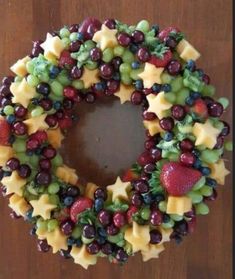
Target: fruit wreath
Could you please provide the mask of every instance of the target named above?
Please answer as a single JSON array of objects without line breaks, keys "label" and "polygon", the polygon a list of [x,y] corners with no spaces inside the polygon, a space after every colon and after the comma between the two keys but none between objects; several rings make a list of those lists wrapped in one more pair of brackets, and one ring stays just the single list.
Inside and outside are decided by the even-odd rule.
[{"label": "fruit wreath", "polygon": [[[230,132],[229,123],[219,120],[228,105],[227,98],[212,99],[216,89],[210,84],[210,78],[203,70],[196,67],[195,61],[200,57],[200,53],[186,40],[184,35],[177,27],[170,27],[160,30],[158,25],[150,26],[146,20],[130,26],[114,19],[109,19],[102,22],[93,18],[87,18],[82,23],[64,27],[58,31],[48,33],[45,41],[34,41],[31,54],[17,61],[10,69],[16,75],[4,77],[0,89],[0,179],[3,196],[9,197],[12,218],[22,217],[33,225],[30,233],[38,237],[38,249],[43,252],[57,252],[85,268],[96,263],[98,257],[107,257],[112,263],[123,263],[136,252],[141,252],[144,261],[158,257],[164,249],[164,243],[173,239],[178,243],[188,234],[194,231],[197,215],[205,215],[209,213],[208,204],[217,198],[217,184],[224,184],[227,173],[223,159],[224,149],[232,150],[232,142],[223,140]],[[109,98],[113,96],[118,97],[121,104],[130,101],[134,106],[138,105],[142,106],[143,124],[146,130],[145,151],[138,157],[137,162],[112,184],[104,188],[91,183],[83,186],[74,169],[64,164],[59,150],[66,131],[76,119],[73,108],[80,102],[94,103],[98,98]]]}]

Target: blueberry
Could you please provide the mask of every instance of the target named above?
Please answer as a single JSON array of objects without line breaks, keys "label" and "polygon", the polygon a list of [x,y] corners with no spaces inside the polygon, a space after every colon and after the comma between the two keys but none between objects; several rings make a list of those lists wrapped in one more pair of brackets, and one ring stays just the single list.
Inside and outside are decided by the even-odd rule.
[{"label": "blueberry", "polygon": [[194,168],[199,169],[201,166],[201,160],[200,159],[196,159],[196,160],[193,166]]},{"label": "blueberry", "polygon": [[100,198],[99,198],[95,200],[94,207],[96,212],[98,212],[102,209],[104,204],[104,200]]},{"label": "blueberry", "polygon": [[195,66],[196,66],[194,61],[192,60],[188,60],[186,66],[186,68],[190,70],[190,71],[194,71],[195,70]]},{"label": "blueberry", "polygon": [[173,138],[173,133],[171,132],[166,132],[163,137],[165,141],[171,141]]},{"label": "blueberry", "polygon": [[155,36],[158,34],[160,29],[158,25],[153,25],[152,28],[152,30],[156,31],[155,32]]},{"label": "blueberry", "polygon": [[185,102],[187,105],[192,106],[194,103],[194,99],[190,96],[188,96],[185,100]]},{"label": "blueberry", "polygon": [[30,233],[31,237],[32,236],[36,235],[36,231],[37,229],[38,228],[35,227],[31,228]]},{"label": "blueberry", "polygon": [[151,204],[152,200],[153,201],[152,197],[150,193],[145,193],[147,194],[142,195],[144,202],[144,203],[148,205]]},{"label": "blueberry", "polygon": [[26,213],[25,220],[30,221],[33,219],[32,215],[33,211],[31,210],[30,210]]},{"label": "blueberry", "polygon": [[116,71],[113,75],[113,79],[117,81],[119,81],[121,78],[119,73],[117,72]]},{"label": "blueberry", "polygon": [[62,250],[61,248],[60,253],[60,255],[66,259],[70,259],[71,257],[70,252],[72,251],[70,249],[66,250]]},{"label": "blueberry", "polygon": [[161,90],[161,85],[156,83],[152,86],[152,90],[157,93],[159,93]]},{"label": "blueberry", "polygon": [[171,219],[169,215],[168,214],[164,214],[163,217],[163,221],[164,223],[168,223]]},{"label": "blueberry", "polygon": [[199,77],[203,77],[204,73],[205,72],[201,69],[197,69],[197,71],[199,75]]},{"label": "blueberry", "polygon": [[214,179],[207,177],[206,180],[206,185],[207,185],[214,188],[217,186],[217,181]]},{"label": "blueberry", "polygon": [[104,84],[101,82],[95,84],[95,88],[97,91],[101,91],[105,89]]},{"label": "blueberry", "polygon": [[64,205],[67,206],[71,206],[74,200],[73,197],[68,196],[66,197],[65,197],[64,201]]},{"label": "blueberry", "polygon": [[79,32],[78,32],[77,36],[79,37],[77,37],[79,41],[82,41],[84,38],[83,34]]},{"label": "blueberry", "polygon": [[200,151],[196,149],[195,149],[191,152],[197,157],[201,156],[200,155]]},{"label": "blueberry", "polygon": [[83,243],[82,243],[81,239],[77,239],[75,242],[75,244],[77,247],[81,247]]},{"label": "blueberry", "polygon": [[73,237],[69,237],[67,240],[68,247],[69,246],[70,246],[74,245],[76,241]]},{"label": "blueberry", "polygon": [[37,105],[39,104],[39,100],[37,98],[33,98],[32,100],[31,98],[31,103],[36,106]]},{"label": "blueberry", "polygon": [[99,245],[100,244],[101,245],[105,243],[106,242],[106,238],[101,236],[98,236],[96,239]]},{"label": "blueberry", "polygon": [[53,79],[55,79],[58,75],[60,72],[60,71],[59,67],[53,66],[51,66],[49,70],[49,77]]},{"label": "blueberry", "polygon": [[138,50],[138,46],[134,44],[131,44],[129,48],[131,52],[135,54]]},{"label": "blueberry", "polygon": [[107,233],[105,229],[103,227],[99,227],[97,230],[99,236],[107,238],[105,237],[107,237]]},{"label": "blueberry", "polygon": [[165,199],[164,195],[160,194],[158,194],[155,198],[156,203],[157,202],[164,201]]},{"label": "blueberry", "polygon": [[142,80],[136,80],[135,84],[135,88],[138,90],[142,90],[143,88],[143,84]]},{"label": "blueberry", "polygon": [[172,89],[170,84],[163,84],[161,88],[165,93],[167,93],[171,91],[171,89]]},{"label": "blueberry", "polygon": [[134,63],[133,61],[131,65],[132,69],[138,69],[140,67],[140,63],[138,61],[134,61]]},{"label": "blueberry", "polygon": [[57,101],[55,101],[53,105],[53,107],[55,110],[59,110],[62,106],[61,102]]},{"label": "blueberry", "polygon": [[200,92],[196,92],[192,91],[190,94],[191,97],[195,100],[201,97],[201,93]]},{"label": "blueberry", "polygon": [[211,172],[210,168],[206,167],[201,167],[200,169],[201,173],[205,176],[208,176]]},{"label": "blueberry", "polygon": [[17,118],[13,115],[8,115],[6,118],[7,122],[10,124],[14,123],[14,122],[16,119]]}]

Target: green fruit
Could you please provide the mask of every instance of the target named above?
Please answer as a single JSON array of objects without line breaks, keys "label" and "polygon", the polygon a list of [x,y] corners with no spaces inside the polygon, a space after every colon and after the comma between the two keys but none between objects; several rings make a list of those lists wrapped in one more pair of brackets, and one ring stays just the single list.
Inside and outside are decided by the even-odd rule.
[{"label": "green fruit", "polygon": [[44,72],[39,75],[38,76],[39,79],[43,82],[49,82],[49,78],[50,80],[48,73],[46,72]]},{"label": "green fruit", "polygon": [[70,34],[69,37],[69,38],[72,42],[77,41],[78,37],[78,33],[76,32],[74,32]]},{"label": "green fruit", "polygon": [[41,229],[46,231],[47,229],[47,221],[42,218],[39,218],[36,223],[37,228]]},{"label": "green fruit", "polygon": [[168,229],[173,227],[175,223],[171,218],[170,221],[166,223],[162,223],[161,225],[164,229]]},{"label": "green fruit", "polygon": [[192,131],[192,126],[190,124],[186,125],[182,126],[184,125],[178,125],[178,129],[180,133],[187,134],[191,133]]},{"label": "green fruit", "polygon": [[102,60],[107,63],[111,61],[113,59],[114,55],[113,49],[111,48],[106,48],[103,52]]},{"label": "green fruit", "polygon": [[142,20],[137,24],[136,29],[137,30],[142,31],[144,33],[148,32],[150,28],[149,22],[146,20]]},{"label": "green fruit", "polygon": [[65,48],[67,49],[69,46],[71,42],[69,38],[62,38],[62,42]]},{"label": "green fruit", "polygon": [[220,156],[218,151],[216,150],[214,150],[206,149],[201,152],[201,154],[200,159],[204,162],[208,164],[214,163],[218,161]]},{"label": "green fruit", "polygon": [[160,203],[159,201],[158,207],[161,212],[166,212],[167,205],[166,201],[161,201]]},{"label": "green fruit", "polygon": [[169,103],[174,104],[176,100],[176,94],[172,92],[168,92],[170,93],[166,93],[165,92],[164,97]]},{"label": "green fruit", "polygon": [[130,64],[135,61],[135,57],[133,53],[130,51],[126,49],[123,54],[122,57],[123,62],[126,63]]},{"label": "green fruit", "polygon": [[174,78],[170,75],[166,73],[162,73],[161,78],[161,80],[163,84],[167,83],[167,84],[171,83],[171,82],[173,79]]},{"label": "green fruit", "polygon": [[120,66],[119,70],[121,74],[125,74],[130,73],[132,69],[131,70],[131,65],[127,63],[122,63]]},{"label": "green fruit", "polygon": [[121,76],[121,80],[123,84],[127,85],[131,85],[132,84],[132,80],[128,74],[122,74]]},{"label": "green fruit", "polygon": [[203,96],[207,96],[212,97],[215,93],[215,87],[211,85],[204,85],[203,89],[202,87],[202,92]]},{"label": "green fruit", "polygon": [[27,190],[29,193],[34,195],[37,196],[38,194],[37,190],[34,188],[36,187],[34,187],[30,184],[27,185]]},{"label": "green fruit", "polygon": [[134,69],[136,70],[131,70],[130,75],[130,77],[134,80],[138,80],[139,78],[138,74],[139,75],[143,70],[144,69]]},{"label": "green fruit", "polygon": [[60,202],[59,196],[55,194],[54,195],[50,195],[49,198],[50,203],[52,203],[54,205],[58,205]]},{"label": "green fruit", "polygon": [[196,205],[195,204],[196,214],[199,215],[207,215],[209,212],[209,207],[204,203],[202,202],[200,203]]},{"label": "green fruit", "polygon": [[63,96],[63,87],[58,81],[54,80],[51,84],[51,89],[53,93],[57,96]]},{"label": "green fruit", "polygon": [[221,105],[222,103],[222,105],[224,109],[224,110],[228,108],[227,107],[229,106],[229,99],[224,97],[222,97],[218,99],[218,101]]},{"label": "green fruit", "polygon": [[181,89],[181,90],[177,92],[176,99],[176,103],[181,105],[185,105],[185,100],[189,95],[189,90],[185,88]]},{"label": "green fruit", "polygon": [[48,186],[48,193],[51,194],[57,194],[59,192],[60,188],[59,184],[56,182],[52,183]]},{"label": "green fruit", "polygon": [[170,214],[171,219],[174,221],[181,221],[183,218],[183,216],[175,214]]},{"label": "green fruit", "polygon": [[95,47],[96,47],[96,45],[92,40],[88,40],[84,42],[85,49],[86,47],[89,51],[90,50]]},{"label": "green fruit", "polygon": [[112,243],[117,243],[123,240],[123,232],[122,234],[121,232],[113,236],[109,235],[107,239]]},{"label": "green fruit", "polygon": [[205,185],[206,186],[203,186],[200,190],[201,195],[208,197],[212,195],[213,191],[213,188],[209,186]]},{"label": "green fruit", "polygon": [[171,82],[171,87],[173,92],[178,92],[182,87],[183,89],[183,79],[180,75],[179,77],[177,77],[173,80]]},{"label": "green fruit", "polygon": [[125,50],[125,48],[121,46],[116,46],[113,51],[114,51],[114,56],[119,56],[120,58],[123,54]]},{"label": "green fruit", "polygon": [[82,80],[75,80],[72,82],[72,86],[77,89],[80,90],[84,88],[84,84]]},{"label": "green fruit", "polygon": [[31,74],[27,76],[27,83],[32,87],[36,87],[39,83],[40,82],[38,78],[35,76]]},{"label": "green fruit", "polygon": [[98,67],[98,63],[90,60],[86,63],[86,68],[90,70],[93,70],[97,68]]},{"label": "green fruit", "polygon": [[78,226],[77,226],[73,229],[72,236],[73,238],[78,239],[81,237],[82,232],[80,227]]},{"label": "green fruit", "polygon": [[32,156],[29,156],[29,161],[32,167],[37,168],[38,167],[39,157],[37,155],[33,154]]},{"label": "green fruit", "polygon": [[226,141],[224,145],[225,149],[228,151],[233,151],[233,142],[231,141]]},{"label": "green fruit", "polygon": [[89,239],[84,237],[83,234],[81,238],[81,239],[84,244],[88,244],[90,243],[95,239],[93,238]]},{"label": "green fruit", "polygon": [[5,106],[3,110],[4,114],[8,116],[9,115],[13,115],[14,113],[14,108],[10,105],[6,105],[8,106]]},{"label": "green fruit", "polygon": [[52,220],[49,220],[47,224],[47,228],[48,232],[51,232],[55,230],[58,226],[59,225],[58,220],[54,219],[50,219]]},{"label": "green fruit", "polygon": [[193,187],[192,190],[195,191],[196,191],[202,188],[205,184],[206,180],[205,176],[202,176]]},{"label": "green fruit", "polygon": [[69,80],[68,75],[67,73],[63,71],[64,72],[62,72],[57,76],[57,80],[61,85],[66,86],[70,85],[71,83],[70,78]]},{"label": "green fruit", "polygon": [[25,152],[26,150],[26,144],[25,140],[21,139],[16,139],[12,146],[13,146],[14,151],[18,153]]},{"label": "green fruit", "polygon": [[187,196],[191,198],[193,204],[197,204],[201,202],[203,199],[203,197],[200,193],[192,191],[188,193]]},{"label": "green fruit", "polygon": [[26,65],[26,69],[28,73],[33,74],[34,68],[34,62],[33,64],[32,60],[31,60],[27,62]]},{"label": "green fruit", "polygon": [[37,107],[31,111],[31,116],[33,117],[37,117],[43,114],[44,113],[44,109],[40,106]]},{"label": "green fruit", "polygon": [[50,161],[52,162],[52,166],[54,167],[58,167],[62,165],[63,163],[63,159],[60,154],[58,154]]},{"label": "green fruit", "polygon": [[70,35],[70,33],[67,27],[64,27],[60,29],[59,33],[61,38],[68,38]]},{"label": "green fruit", "polygon": [[147,208],[143,208],[140,213],[141,218],[144,220],[149,220],[151,212],[151,210],[150,209],[146,207]]}]

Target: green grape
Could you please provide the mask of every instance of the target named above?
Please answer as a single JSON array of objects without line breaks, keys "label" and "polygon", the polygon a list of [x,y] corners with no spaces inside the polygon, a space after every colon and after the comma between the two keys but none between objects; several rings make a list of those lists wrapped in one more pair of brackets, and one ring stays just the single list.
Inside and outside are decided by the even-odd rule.
[{"label": "green grape", "polygon": [[31,60],[27,62],[26,65],[26,69],[28,73],[33,74],[34,69],[34,65],[32,61],[33,60]]},{"label": "green grape", "polygon": [[8,105],[4,107],[3,111],[5,115],[10,115],[14,114],[14,108],[10,105]]},{"label": "green grape", "polygon": [[84,42],[85,49],[86,47],[89,51],[90,50],[95,47],[96,47],[96,45],[92,40],[88,40]]},{"label": "green grape", "polygon": [[223,122],[220,121],[216,119],[213,124],[214,127],[219,130],[222,131],[222,130],[224,127],[224,126]]},{"label": "green grape", "polygon": [[202,161],[209,164],[217,162],[219,159],[219,154],[217,150],[212,150],[206,149],[201,152],[201,156],[200,157]]},{"label": "green grape", "polygon": [[25,140],[21,139],[16,139],[14,143],[13,142],[13,147],[14,151],[18,153],[21,152],[25,152],[26,150],[26,144]]},{"label": "green grape", "polygon": [[134,80],[138,80],[139,79],[138,75],[142,72],[143,72],[143,69],[133,69],[135,70],[131,70],[130,75],[130,77]]},{"label": "green grape", "polygon": [[37,228],[41,229],[46,231],[47,229],[47,221],[42,218],[39,218],[36,223]]},{"label": "green grape", "polygon": [[118,233],[118,234],[111,236],[113,235],[109,235],[108,237],[108,241],[110,241],[112,243],[118,243],[118,242],[123,240],[123,233]]},{"label": "green grape", "polygon": [[27,191],[31,194],[35,195],[36,197],[38,194],[38,193],[35,188],[34,186],[33,188],[33,186],[29,184],[28,186],[27,184]]},{"label": "green grape", "polygon": [[40,73],[42,74],[38,75],[39,79],[43,82],[49,82],[49,78],[50,80],[48,73],[47,72],[43,72],[45,73]]},{"label": "green grape", "polygon": [[54,194],[52,195],[50,195],[49,198],[50,203],[54,204],[55,205],[59,204],[60,200],[58,195]]},{"label": "green grape", "polygon": [[57,81],[64,86],[67,86],[71,84],[71,82],[69,78],[68,79],[68,74],[64,73],[66,72],[61,72],[57,77]]},{"label": "green grape", "polygon": [[51,89],[56,96],[63,96],[63,86],[57,81],[53,81],[51,84]]},{"label": "green grape", "polygon": [[173,80],[172,80],[170,84],[171,84],[171,87],[173,92],[178,92],[182,87],[183,89],[183,79],[180,75],[180,77],[177,77]]},{"label": "green grape", "polygon": [[52,183],[48,186],[48,193],[51,194],[57,194],[59,192],[60,188],[59,184],[56,182]]},{"label": "green grape", "polygon": [[121,80],[123,84],[127,85],[131,85],[132,81],[132,80],[128,74],[122,74],[121,76]]},{"label": "green grape", "polygon": [[123,54],[122,57],[123,62],[126,63],[130,64],[135,61],[135,57],[133,53],[130,51],[126,49]]},{"label": "green grape", "polygon": [[38,167],[39,157],[37,155],[33,154],[32,156],[29,156],[29,161],[32,166],[32,167],[37,168]]},{"label": "green grape", "polygon": [[53,167],[58,167],[62,165],[63,164],[63,160],[60,154],[58,154],[51,160]]},{"label": "green grape", "polygon": [[14,82],[21,82],[23,78],[18,76],[17,75],[14,79]]},{"label": "green grape", "polygon": [[62,38],[62,42],[65,48],[67,49],[69,46],[71,42],[69,38]]},{"label": "green grape", "polygon": [[209,207],[204,203],[202,202],[200,203],[196,205],[195,204],[196,214],[199,215],[207,215],[209,212]]},{"label": "green grape", "polygon": [[203,186],[200,190],[201,195],[208,197],[212,195],[213,191],[213,188],[209,186],[205,185],[206,186]]},{"label": "green grape", "polygon": [[[16,155],[19,160],[20,160],[21,164],[28,163],[29,159],[29,156],[26,155],[25,151],[20,151],[22,152],[16,152]],[[13,148],[14,150],[14,147]]]},{"label": "green grape", "polygon": [[169,153],[168,155],[168,159],[171,161],[176,161],[176,163],[179,159],[179,153]]},{"label": "green grape", "polygon": [[147,208],[143,208],[140,213],[141,218],[144,220],[149,220],[151,212],[149,208],[145,207]]},{"label": "green grape", "polygon": [[188,134],[192,132],[192,127],[189,123],[188,125],[180,126],[182,125],[178,126],[178,128],[179,132],[184,134]]},{"label": "green grape", "polygon": [[174,221],[181,221],[183,218],[183,216],[176,214],[170,214],[171,219]]},{"label": "green grape", "polygon": [[176,103],[181,105],[185,105],[185,100],[189,95],[189,90],[185,88],[181,89],[181,90],[177,92],[176,99]]},{"label": "green grape", "polygon": [[72,86],[77,89],[80,90],[84,88],[84,84],[82,80],[75,80],[72,82]]},{"label": "green grape", "polygon": [[149,31],[150,27],[149,22],[146,20],[142,20],[139,22],[138,23],[136,27],[136,30],[139,30],[145,33]]},{"label": "green grape", "polygon": [[78,33],[76,32],[74,32],[69,35],[69,39],[73,42],[77,40],[78,38]]},{"label": "green grape", "polygon": [[203,199],[203,197],[200,193],[192,191],[188,193],[187,196],[191,198],[193,204],[197,204],[201,202]]},{"label": "green grape", "polygon": [[158,206],[160,211],[165,212],[166,212],[167,205],[166,201],[163,201],[159,202]]},{"label": "green grape", "polygon": [[36,87],[39,83],[39,79],[35,76],[31,74],[27,76],[27,83],[32,87]]},{"label": "green grape", "polygon": [[221,105],[222,103],[223,108],[226,109],[227,109],[227,108],[229,105],[229,99],[225,97],[222,97],[218,99],[218,101]]},{"label": "green grape", "polygon": [[55,230],[58,226],[59,225],[58,220],[54,219],[52,219],[48,221],[47,224],[47,228],[48,232],[51,232]]},{"label": "green grape", "polygon": [[94,70],[95,69],[98,67],[98,63],[94,61],[88,61],[86,64],[86,68],[90,70]]},{"label": "green grape", "polygon": [[117,243],[115,244],[120,247],[124,247],[126,243],[126,241],[124,239],[122,240]]},{"label": "green grape", "polygon": [[206,180],[205,176],[202,176],[193,187],[192,189],[194,190],[192,191],[196,191],[202,188],[205,184]]},{"label": "green grape", "polygon": [[63,98],[63,96],[57,96],[52,93],[50,93],[49,96],[52,101],[61,101]]},{"label": "green grape", "polygon": [[225,149],[228,151],[233,151],[233,142],[231,141],[226,141],[224,145]]},{"label": "green grape", "polygon": [[41,186],[39,187],[38,188],[38,192],[41,194],[46,192],[46,187],[45,186]]},{"label": "green grape", "polygon": [[170,221],[166,223],[162,223],[161,225],[164,229],[168,229],[173,227],[175,223],[171,218]]},{"label": "green grape", "polygon": [[130,64],[126,63],[122,63],[120,66],[119,70],[121,74],[123,74],[130,73],[132,69],[131,68]]},{"label": "green grape", "polygon": [[31,116],[33,117],[37,117],[43,114],[44,113],[44,109],[40,106],[37,106],[36,108],[31,111]]},{"label": "green grape", "polygon": [[172,92],[168,92],[170,93],[166,93],[165,92],[164,97],[169,103],[174,104],[176,99],[176,94]]},{"label": "green grape", "polygon": [[203,89],[202,87],[202,92],[203,96],[207,96],[212,97],[215,93],[215,87],[211,85],[204,85]]},{"label": "green grape", "polygon": [[198,145],[197,148],[199,151],[205,150],[206,148],[206,146],[201,144],[202,145]]},{"label": "green grape", "polygon": [[70,36],[70,32],[67,27],[64,27],[60,29],[59,34],[61,38],[68,38]]},{"label": "green grape", "polygon": [[81,237],[82,232],[80,227],[78,226],[77,226],[73,229],[72,236],[73,238],[77,239]]},{"label": "green grape", "polygon": [[88,244],[90,243],[95,239],[93,238],[89,239],[84,237],[83,234],[81,238],[81,239],[84,244]]},{"label": "green grape", "polygon": [[167,83],[167,84],[171,83],[171,82],[173,79],[174,78],[170,75],[166,73],[163,73],[161,76],[161,80],[163,84]]},{"label": "green grape", "polygon": [[120,58],[123,54],[125,50],[125,48],[121,46],[116,46],[114,49],[114,56],[119,56]]},{"label": "green grape", "polygon": [[102,60],[107,63],[111,61],[112,60],[114,56],[114,52],[112,48],[107,48],[103,51]]}]

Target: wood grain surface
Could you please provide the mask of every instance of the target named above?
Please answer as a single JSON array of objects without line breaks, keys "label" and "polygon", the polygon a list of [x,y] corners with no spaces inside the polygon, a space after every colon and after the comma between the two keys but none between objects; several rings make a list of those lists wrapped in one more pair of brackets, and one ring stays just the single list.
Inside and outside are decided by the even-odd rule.
[{"label": "wood grain surface", "polygon": [[[218,97],[224,95],[231,99],[232,91],[232,0],[147,0],[143,1],[137,0],[111,0],[107,1],[103,0],[73,0],[0,0],[1,13],[0,18],[0,76],[2,77],[9,72],[9,67],[18,59],[30,52],[32,39],[44,39],[47,31],[58,29],[63,25],[79,22],[87,16],[96,16],[102,20],[108,17],[116,18],[130,24],[144,18],[153,23],[158,23],[162,27],[175,25],[182,29],[192,43],[202,54],[199,64],[211,77],[212,83],[216,85]],[[43,254],[37,252],[35,239],[29,236],[29,226],[21,220],[15,221],[9,218],[9,210],[6,200],[0,197],[0,279],[37,279],[41,278],[62,279],[86,278],[93,279],[110,278],[115,279],[122,278],[129,279],[133,278],[164,279],[227,279],[232,278],[232,189],[231,175],[226,179],[226,185],[219,188],[219,197],[211,206],[211,212],[208,216],[199,218],[197,230],[193,235],[187,237],[183,243],[178,246],[173,243],[166,245],[166,249],[158,260],[153,260],[144,264],[139,255],[130,259],[127,265],[123,267],[111,265],[105,260],[100,260],[97,265],[86,271],[69,261],[63,260],[59,255]],[[66,140],[63,152],[67,162],[77,169],[81,176],[94,182],[104,185],[114,181],[115,176],[132,163],[143,148],[144,135],[139,110],[129,105],[120,106],[117,101],[99,103],[91,107],[87,105],[78,109],[80,120]],[[230,108],[223,117],[229,122],[232,120],[232,110]],[[231,160],[230,154],[225,154],[226,158]]]}]

